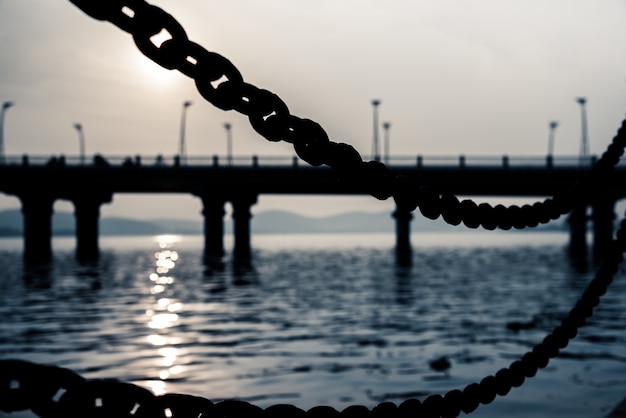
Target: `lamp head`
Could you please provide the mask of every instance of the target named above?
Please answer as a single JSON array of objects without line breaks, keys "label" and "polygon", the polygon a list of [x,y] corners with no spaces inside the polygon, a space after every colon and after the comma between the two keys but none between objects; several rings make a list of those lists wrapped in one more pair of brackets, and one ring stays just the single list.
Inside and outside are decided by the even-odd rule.
[{"label": "lamp head", "polygon": [[190,101],[185,101],[183,104],[184,107],[186,108],[192,105],[192,102]]},{"label": "lamp head", "polygon": [[9,108],[13,106],[14,106],[14,102],[10,101],[6,101],[8,102],[4,102],[2,108],[4,110]]}]

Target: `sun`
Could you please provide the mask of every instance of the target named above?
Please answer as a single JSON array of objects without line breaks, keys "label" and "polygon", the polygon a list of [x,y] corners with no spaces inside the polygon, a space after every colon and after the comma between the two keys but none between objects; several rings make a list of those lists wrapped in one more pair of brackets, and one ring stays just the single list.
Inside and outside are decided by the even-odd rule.
[{"label": "sun", "polygon": [[162,67],[148,58],[140,54],[137,54],[137,70],[140,74],[139,75],[144,78],[148,83],[152,83],[156,86],[164,86],[164,87],[172,85],[181,75],[175,70],[170,70]]},{"label": "sun", "polygon": [[156,88],[161,87],[171,87],[176,81],[180,79],[181,75],[177,70],[169,70],[162,67],[148,58],[137,52],[135,55],[134,65],[140,79]]}]

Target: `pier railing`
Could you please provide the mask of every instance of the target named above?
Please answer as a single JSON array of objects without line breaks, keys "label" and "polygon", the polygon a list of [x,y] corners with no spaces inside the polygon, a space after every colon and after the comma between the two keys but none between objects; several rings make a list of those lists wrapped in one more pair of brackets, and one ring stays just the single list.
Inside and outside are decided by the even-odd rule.
[{"label": "pier railing", "polygon": [[[0,164],[11,165],[32,165],[36,166],[53,165],[100,165],[123,166],[162,166],[166,167],[193,166],[236,166],[240,167],[261,166],[270,167],[308,165],[295,156],[255,155],[243,156],[239,155],[230,157],[222,155],[192,156],[181,158],[177,156],[149,155],[123,156],[115,155],[82,157],[75,155],[13,155],[5,156],[0,159]],[[590,167],[597,160],[596,156],[581,157],[577,156],[511,156],[507,155],[499,156],[462,155],[456,156],[432,155],[420,155],[410,156],[405,155],[379,159],[389,166],[412,167],[492,167],[496,168],[515,167],[521,168],[528,167],[540,168],[545,167]],[[364,160],[374,159],[364,155]]]}]

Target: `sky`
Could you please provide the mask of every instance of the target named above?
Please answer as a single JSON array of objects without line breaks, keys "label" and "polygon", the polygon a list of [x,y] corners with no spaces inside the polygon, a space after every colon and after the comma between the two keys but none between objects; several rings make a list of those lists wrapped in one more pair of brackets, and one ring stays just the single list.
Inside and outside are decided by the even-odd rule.
[{"label": "sky", "polygon": [[[558,121],[554,150],[555,156],[576,156],[580,150],[581,114],[576,97],[587,97],[590,153],[601,155],[626,113],[626,0],[410,0],[319,0],[313,1],[255,0],[150,0],[177,18],[193,41],[228,58],[241,72],[245,81],[280,95],[293,114],[320,122],[333,141],[351,143],[365,156],[370,154],[373,135],[372,99],[380,99],[379,121],[390,123],[390,152],[392,156],[438,155],[497,156],[505,155],[546,156],[550,121]],[[87,153],[114,156],[140,155],[149,162],[158,154],[171,159],[178,151],[182,102],[191,101],[186,120],[186,147],[189,158],[226,154],[225,122],[232,123],[234,156],[294,156],[290,144],[267,142],[253,131],[244,115],[218,110],[202,99],[191,80],[174,71],[165,70],[141,55],[130,36],[109,23],[93,20],[67,0],[0,0],[0,100],[16,103],[5,113],[4,144],[6,155],[78,155],[80,145],[74,123],[83,125]],[[140,217],[198,217],[200,200],[189,196],[115,196],[113,203],[102,207],[103,215]],[[255,210],[285,209],[316,217],[353,209],[373,211],[392,209],[392,202],[379,202],[372,198],[261,196]],[[17,199],[0,195],[0,209],[19,206]],[[59,203],[57,209],[72,209],[68,203]]]}]

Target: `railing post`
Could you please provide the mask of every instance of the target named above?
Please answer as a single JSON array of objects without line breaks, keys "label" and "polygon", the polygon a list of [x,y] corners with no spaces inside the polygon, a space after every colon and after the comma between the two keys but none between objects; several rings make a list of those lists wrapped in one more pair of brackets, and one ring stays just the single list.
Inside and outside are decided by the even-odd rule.
[{"label": "railing post", "polygon": [[420,155],[418,155],[416,161],[417,168],[422,168],[423,166],[423,157]]},{"label": "railing post", "polygon": [[552,155],[548,155],[546,158],[546,166],[548,169],[552,169],[553,167],[553,157]]},{"label": "railing post", "polygon": [[506,155],[505,154],[502,158],[502,167],[506,169],[507,168],[509,167],[509,157]]},{"label": "railing post", "polygon": [[213,165],[214,167],[218,167],[219,165],[219,157],[216,155],[214,155],[213,158]]},{"label": "railing post", "polygon": [[459,158],[459,167],[461,168],[465,168],[465,156],[463,155],[462,154]]},{"label": "railing post", "polygon": [[255,168],[259,167],[258,166],[258,156],[254,155],[253,157],[252,155],[252,166]]},{"label": "railing post", "polygon": [[298,168],[298,157],[294,156],[292,161],[292,165],[294,169],[297,168]]}]

